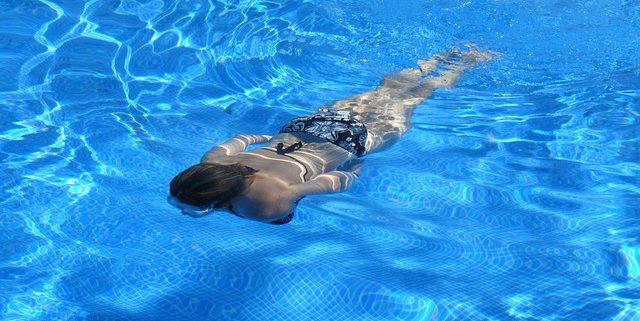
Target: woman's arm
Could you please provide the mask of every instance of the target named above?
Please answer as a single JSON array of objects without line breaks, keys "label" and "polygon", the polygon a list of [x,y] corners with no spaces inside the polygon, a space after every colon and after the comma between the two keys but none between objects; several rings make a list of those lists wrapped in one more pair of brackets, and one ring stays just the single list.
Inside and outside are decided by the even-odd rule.
[{"label": "woman's arm", "polygon": [[214,162],[217,157],[229,156],[237,154],[239,152],[245,151],[248,146],[252,144],[257,144],[267,142],[272,138],[272,136],[266,135],[236,135],[235,137],[213,148],[202,157],[201,162]]},{"label": "woman's arm", "polygon": [[327,173],[318,175],[312,180],[292,186],[292,190],[295,199],[308,195],[319,194],[323,194],[343,192],[352,187],[358,177],[357,172],[336,171],[332,171]]}]

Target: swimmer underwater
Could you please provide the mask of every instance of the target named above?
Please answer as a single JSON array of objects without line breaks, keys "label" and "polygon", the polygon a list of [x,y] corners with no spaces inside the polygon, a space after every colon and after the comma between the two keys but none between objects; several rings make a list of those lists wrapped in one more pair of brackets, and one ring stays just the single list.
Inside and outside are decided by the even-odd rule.
[{"label": "swimmer underwater", "polygon": [[[292,220],[298,202],[307,195],[343,192],[349,189],[357,179],[364,155],[380,151],[394,144],[410,127],[410,119],[414,108],[431,96],[434,89],[452,87],[462,72],[481,62],[491,60],[494,55],[471,48],[467,51],[452,50],[418,62],[419,68],[405,69],[396,74],[386,76],[382,82],[375,90],[357,95],[321,108],[315,114],[290,120],[275,136],[263,135],[238,135],[232,139],[213,148],[203,156],[200,163],[192,166],[180,173],[171,181],[168,201],[192,217],[201,217],[216,211],[226,211],[244,218],[272,224],[286,224]],[[268,143],[263,147],[246,152],[248,145]]]}]

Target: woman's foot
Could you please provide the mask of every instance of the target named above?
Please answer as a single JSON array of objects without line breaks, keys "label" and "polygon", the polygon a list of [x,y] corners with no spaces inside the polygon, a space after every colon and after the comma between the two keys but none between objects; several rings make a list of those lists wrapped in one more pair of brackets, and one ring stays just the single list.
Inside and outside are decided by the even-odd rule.
[{"label": "woman's foot", "polygon": [[454,47],[450,52],[443,54],[439,54],[434,56],[437,62],[436,67],[430,69],[433,58],[427,62],[418,60],[418,65],[425,65],[427,70],[432,71],[438,68],[439,74],[434,76],[426,77],[425,82],[434,88],[451,88],[458,79],[460,74],[466,70],[471,68],[481,62],[486,62],[491,60],[497,55],[492,52],[485,52],[481,51],[474,45],[466,45],[469,50],[463,51]]}]

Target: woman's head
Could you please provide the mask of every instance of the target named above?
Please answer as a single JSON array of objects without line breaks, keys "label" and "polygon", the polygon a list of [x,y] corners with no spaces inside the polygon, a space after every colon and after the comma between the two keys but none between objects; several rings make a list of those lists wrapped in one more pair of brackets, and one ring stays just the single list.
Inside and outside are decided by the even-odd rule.
[{"label": "woman's head", "polygon": [[242,193],[247,186],[248,179],[253,177],[256,171],[250,167],[239,164],[226,165],[211,163],[202,163],[191,166],[173,178],[170,184],[170,195],[179,201],[186,204],[197,206],[219,205],[227,202]]}]

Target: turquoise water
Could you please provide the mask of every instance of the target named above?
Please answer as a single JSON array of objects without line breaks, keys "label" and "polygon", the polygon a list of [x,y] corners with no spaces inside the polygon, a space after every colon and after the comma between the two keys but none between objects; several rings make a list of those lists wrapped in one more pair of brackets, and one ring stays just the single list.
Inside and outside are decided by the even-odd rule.
[{"label": "turquoise water", "polygon": [[[84,1],[3,0],[0,6],[0,317],[11,320],[640,320],[640,150],[640,3],[636,1],[357,1]],[[275,227],[223,214],[193,220],[165,203],[170,179],[212,147],[238,133],[273,134],[288,119],[311,112],[318,106],[375,88],[384,75],[414,65],[416,60],[469,43],[500,53],[497,58],[464,74],[454,89],[440,90],[415,110],[412,129],[390,150],[367,156],[358,184],[347,193],[307,197],[300,203],[293,222]]]}]

